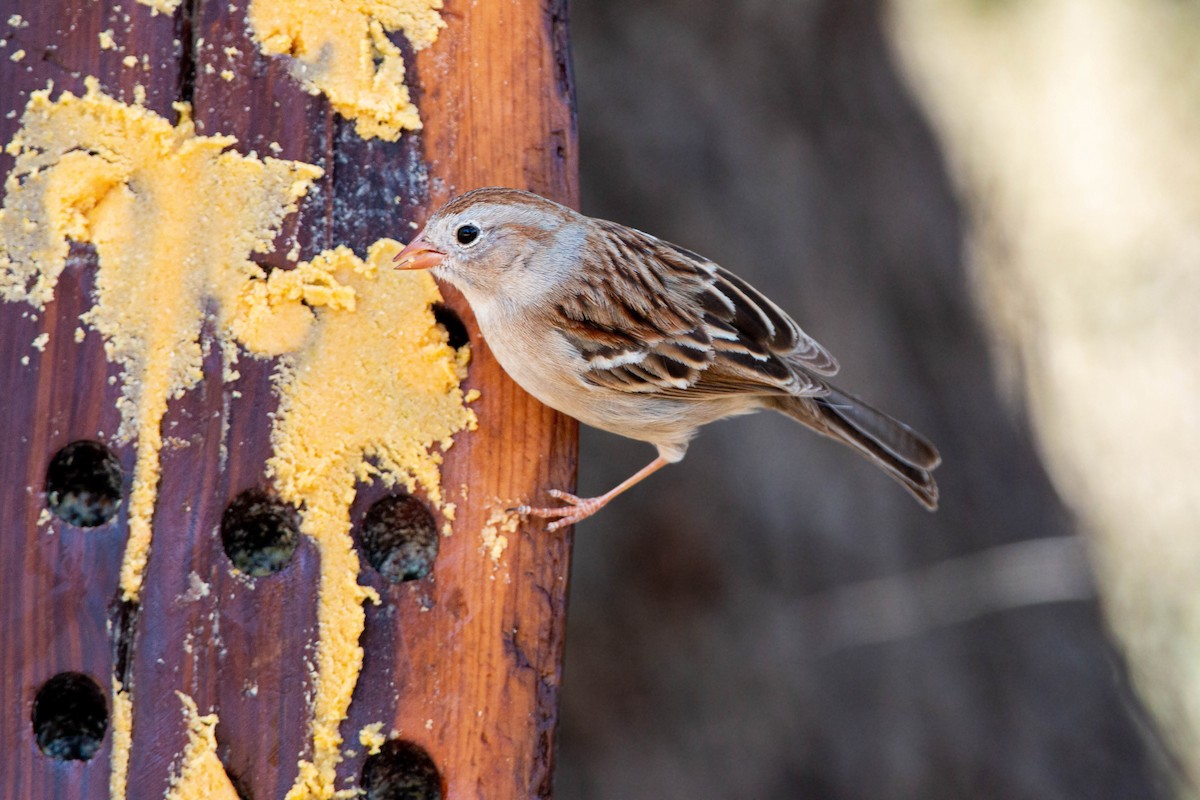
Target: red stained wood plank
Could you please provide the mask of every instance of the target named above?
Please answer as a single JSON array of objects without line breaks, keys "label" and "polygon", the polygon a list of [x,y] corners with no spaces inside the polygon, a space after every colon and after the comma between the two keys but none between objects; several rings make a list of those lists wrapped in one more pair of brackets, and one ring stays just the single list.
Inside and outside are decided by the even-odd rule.
[{"label": "red stained wood plank", "polygon": [[[82,91],[82,76],[97,75],[108,92],[130,101],[135,82],[147,87],[147,105],[172,119],[171,100],[192,99],[199,133],[236,135],[239,149],[303,160],[327,169],[319,189],[285,228],[267,265],[286,267],[293,242],[305,258],[331,245],[348,244],[361,254],[380,235],[406,239],[430,210],[456,192],[494,183],[532,189],[569,204],[577,201],[574,119],[566,47],[564,4],[521,0],[484,4],[450,1],[444,13],[448,26],[437,43],[410,59],[410,77],[427,127],[396,142],[364,141],[293,81],[281,60],[262,57],[245,34],[245,4],[200,0],[171,17],[153,16],[130,0],[120,12],[98,3],[9,4],[30,23],[9,36],[28,52],[21,63],[0,58],[0,80],[20,93],[5,93],[5,111],[23,105],[27,93],[53,79],[57,87]],[[358,728],[376,720],[430,751],[450,797],[549,797],[571,539],[527,525],[514,536],[498,570],[481,550],[479,531],[496,505],[574,484],[576,425],[530,399],[503,374],[480,338],[462,298],[447,290],[447,303],[467,324],[474,353],[467,386],[481,390],[479,431],[461,435],[447,454],[442,483],[459,510],[454,535],[444,540],[431,578],[393,586],[365,566],[362,580],[380,590],[384,603],[367,609],[364,668],[343,734],[358,754],[342,763],[340,777],[358,776],[364,756],[354,742]],[[136,705],[129,797],[160,797],[183,739],[175,688],[192,693],[202,710],[220,713],[219,754],[247,797],[283,797],[308,746],[307,673],[314,633],[317,553],[305,542],[286,570],[250,585],[231,576],[217,530],[224,507],[243,489],[265,485],[261,470],[269,453],[270,363],[243,359],[237,383],[222,387],[217,353],[206,360],[204,385],[173,404],[163,426],[187,446],[164,450],[154,543],[129,663]],[[115,651],[106,623],[114,602],[126,520],[86,531],[52,521],[49,535],[36,527],[46,463],[67,442],[116,432],[116,390],[97,335],[75,344],[72,334],[88,302],[93,257],[81,248],[47,313],[34,320],[18,305],[0,305],[0,425],[11,450],[0,463],[1,628],[15,646],[0,649],[0,704],[21,712],[0,717],[1,796],[8,798],[100,798],[108,792],[109,740],[89,762],[56,762],[37,751],[30,722],[32,697],[43,681],[61,670],[78,670],[94,676],[107,691]],[[383,489],[363,486],[352,512],[356,525]],[[207,598],[183,600],[192,573],[212,586]],[[124,51],[99,49],[99,33],[108,29]],[[149,54],[149,71],[120,63],[129,55]],[[42,330],[52,335],[43,355],[27,347]],[[128,477],[133,449],[117,448]],[[6,141],[18,120],[0,119]]]}]

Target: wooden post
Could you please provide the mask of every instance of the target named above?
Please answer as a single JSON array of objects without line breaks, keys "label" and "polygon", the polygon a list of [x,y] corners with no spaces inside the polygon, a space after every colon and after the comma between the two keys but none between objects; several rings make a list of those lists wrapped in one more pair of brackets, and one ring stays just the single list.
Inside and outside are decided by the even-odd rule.
[{"label": "wooden post", "polygon": [[[64,445],[116,432],[118,389],[98,335],[75,341],[78,316],[89,308],[96,254],[77,247],[53,301],[41,315],[22,305],[0,303],[0,436],[8,451],[0,463],[0,622],[0,798],[105,798],[109,785],[111,727],[91,760],[57,760],[39,751],[32,722],[34,695],[55,674],[74,671],[92,677],[106,692],[115,673],[135,687],[128,797],[161,798],[186,740],[175,689],[194,696],[201,712],[218,712],[217,753],[244,798],[282,798],[297,775],[297,761],[310,752],[308,692],[315,624],[318,552],[304,541],[286,569],[251,586],[231,573],[218,533],[222,512],[241,491],[266,484],[262,469],[270,453],[271,361],[242,359],[233,402],[218,352],[208,354],[203,383],[170,405],[162,428],[179,445],[163,450],[152,551],[137,613],[116,600],[128,503],[113,522],[90,529],[44,520],[46,468]],[[189,0],[171,17],[134,3],[13,0],[4,9],[22,20],[0,33],[9,42],[0,53],[0,134],[10,140],[29,92],[48,85],[82,94],[84,76],[95,75],[107,93],[132,103],[137,83],[145,88],[147,107],[173,120],[172,101],[192,101],[199,134],[233,134],[239,151],[271,154],[319,165],[326,171],[263,262],[278,267],[296,242],[302,259],[341,243],[361,254],[379,237],[408,239],[430,210],[458,192],[489,184],[528,188],[570,205],[577,202],[576,143],[563,0],[446,1],[446,28],[435,45],[405,59],[425,130],[392,143],[363,139],[323,101],[304,92],[280,59],[261,56],[246,30],[246,0]],[[550,797],[570,539],[524,523],[511,538],[499,571],[482,551],[479,534],[492,510],[519,499],[544,498],[543,488],[573,486],[576,425],[525,395],[495,364],[463,299],[445,286],[446,305],[467,325],[473,354],[465,387],[480,389],[478,431],[459,434],[445,458],[441,482],[459,510],[429,578],[393,586],[364,564],[361,581],[379,590],[383,603],[366,608],[365,661],[342,732],[349,755],[339,766],[339,788],[354,784],[365,760],[356,732],[374,722],[427,750],[439,771],[446,798]],[[351,513],[356,525],[386,488],[361,485]],[[192,572],[210,587],[207,596],[180,598]],[[135,447],[116,447],[128,493]],[[122,63],[128,54],[148,55],[149,70]],[[115,30],[116,50],[97,46],[105,30]],[[28,347],[43,332],[51,334],[44,353]],[[0,170],[10,171],[13,158],[0,154]]]}]

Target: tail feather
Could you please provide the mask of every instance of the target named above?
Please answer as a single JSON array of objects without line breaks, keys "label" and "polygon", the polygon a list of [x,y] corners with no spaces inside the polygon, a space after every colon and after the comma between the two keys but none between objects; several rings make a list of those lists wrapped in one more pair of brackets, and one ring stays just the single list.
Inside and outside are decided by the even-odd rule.
[{"label": "tail feather", "polygon": [[936,510],[938,501],[938,487],[931,474],[941,461],[938,450],[927,440],[908,426],[881,412],[855,397],[832,387],[828,395],[816,397],[781,397],[774,400],[775,408],[811,428],[852,447],[873,462],[904,487],[929,510]]}]

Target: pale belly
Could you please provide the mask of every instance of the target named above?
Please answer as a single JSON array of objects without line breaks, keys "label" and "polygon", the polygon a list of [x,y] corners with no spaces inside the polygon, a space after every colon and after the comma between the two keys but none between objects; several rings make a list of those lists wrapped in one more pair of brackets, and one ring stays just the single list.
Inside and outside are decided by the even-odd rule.
[{"label": "pale belly", "polygon": [[497,325],[484,315],[478,315],[481,330],[490,348],[503,368],[522,388],[541,402],[590,426],[657,445],[668,460],[679,460],[698,427],[720,418],[750,411],[742,398],[722,397],[689,400],[623,392],[589,384],[582,378],[584,361],[566,340],[556,332],[539,338],[518,324]]}]

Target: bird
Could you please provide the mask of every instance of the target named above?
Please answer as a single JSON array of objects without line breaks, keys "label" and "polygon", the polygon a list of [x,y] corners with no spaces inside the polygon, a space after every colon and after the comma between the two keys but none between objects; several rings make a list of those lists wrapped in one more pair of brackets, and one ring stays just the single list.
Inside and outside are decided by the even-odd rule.
[{"label": "bird", "polygon": [[938,488],[932,473],[942,460],[934,444],[913,429],[829,382],[839,369],[838,361],[778,306],[744,280],[701,255],[631,227],[590,217],[532,192],[490,186],[460,194],[435,211],[418,234],[395,257],[396,269],[426,270],[457,288],[471,306],[484,340],[508,375],[537,400],[590,426],[656,446],[657,458],[607,493],[586,499],[557,488],[548,493],[562,505],[516,508],[521,515],[545,519],[551,531],[582,521],[664,466],[681,461],[697,431],[707,423],[764,409],[777,411],[867,457],[932,512],[938,505]]}]

